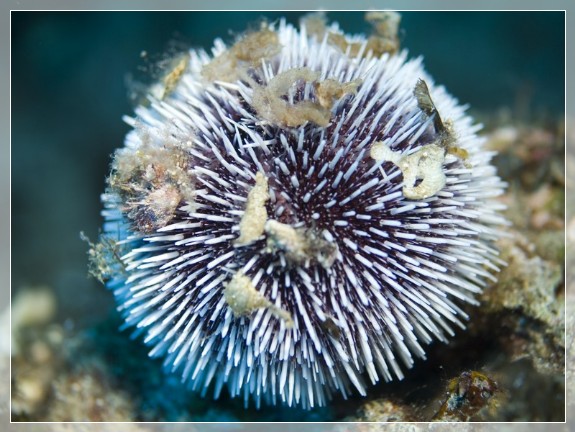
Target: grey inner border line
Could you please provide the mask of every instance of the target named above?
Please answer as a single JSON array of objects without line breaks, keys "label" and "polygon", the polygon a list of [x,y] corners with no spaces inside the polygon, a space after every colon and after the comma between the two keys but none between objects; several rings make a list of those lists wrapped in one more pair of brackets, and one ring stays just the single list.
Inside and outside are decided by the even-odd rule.
[{"label": "grey inner border line", "polygon": [[[158,10],[159,5],[166,10],[238,10],[239,2],[230,0],[195,3],[177,0],[159,2],[150,0],[134,1],[96,1],[20,0],[0,1],[0,98],[1,103],[0,126],[0,274],[3,285],[10,287],[10,241],[18,241],[10,237],[10,10]],[[565,104],[568,151],[575,152],[575,81],[573,77],[575,68],[575,51],[570,41],[575,41],[575,3],[568,0],[550,0],[545,2],[534,0],[494,0],[462,2],[458,0],[428,1],[352,1],[279,1],[271,1],[261,4],[241,2],[241,10],[360,10],[375,9],[418,10],[566,10],[566,100]],[[164,431],[167,427],[161,424],[77,424],[71,425],[10,423],[9,394],[3,390],[0,394],[0,429],[4,431],[48,431],[52,430],[71,431]],[[294,430],[301,431],[354,431],[381,430],[368,428],[366,424],[206,424],[194,426],[190,424],[169,424],[169,431],[217,431],[221,430],[246,431]],[[445,431],[450,430],[496,430],[502,427],[507,431],[559,431],[575,429],[574,401],[567,400],[567,424],[524,424],[520,423],[503,425],[479,424],[462,425],[450,424],[417,425],[423,430]],[[6,309],[10,299],[10,288],[0,290],[0,310]],[[4,375],[0,386],[8,390],[10,376]],[[574,281],[573,270],[568,268],[566,281],[569,288],[569,281]],[[566,172],[568,189],[574,180],[573,173]],[[386,425],[392,430],[411,430],[402,428],[408,425]],[[570,208],[574,207],[572,194],[566,197]],[[570,220],[575,215],[567,214],[565,219]],[[574,386],[574,382],[568,382],[566,386]],[[567,315],[575,313],[568,310]],[[1,338],[11,337],[5,334]]]}]

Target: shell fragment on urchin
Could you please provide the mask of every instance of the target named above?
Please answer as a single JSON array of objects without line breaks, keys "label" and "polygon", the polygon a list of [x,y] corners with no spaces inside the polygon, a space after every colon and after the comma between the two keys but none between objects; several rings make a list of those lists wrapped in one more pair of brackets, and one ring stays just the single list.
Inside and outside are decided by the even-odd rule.
[{"label": "shell fragment on urchin", "polygon": [[[246,399],[311,407],[325,405],[334,393],[365,395],[368,384],[403,377],[403,370],[426,355],[422,346],[436,340],[445,341],[467,317],[459,306],[471,303],[497,270],[497,253],[492,244],[503,221],[495,199],[505,187],[498,177],[474,125],[461,106],[426,74],[419,59],[408,60],[406,52],[376,53],[363,36],[345,36],[334,23],[320,35],[281,22],[244,37],[231,48],[217,40],[212,56],[192,49],[148,96],[149,104],[137,107],[135,117],[126,119],[133,128],[114,157],[108,190],[103,194],[106,244],[114,243],[108,261],[108,282],[127,326],[135,328],[151,348],[150,356],[162,357],[167,370],[179,373],[193,389],[220,393],[223,388]],[[426,84],[424,97],[413,91],[421,80]]]}]

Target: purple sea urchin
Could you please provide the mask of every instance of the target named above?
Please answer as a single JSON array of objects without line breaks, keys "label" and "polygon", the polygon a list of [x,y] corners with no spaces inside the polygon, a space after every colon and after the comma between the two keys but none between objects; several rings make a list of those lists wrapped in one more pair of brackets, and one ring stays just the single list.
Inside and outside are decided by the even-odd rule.
[{"label": "purple sea urchin", "polygon": [[149,105],[138,107],[124,147],[115,153],[107,192],[103,195],[105,226],[102,243],[109,253],[98,265],[111,288],[128,327],[135,327],[152,348],[149,355],[163,357],[166,368],[181,373],[183,381],[205,393],[213,383],[216,398],[225,385],[233,396],[311,407],[324,405],[334,392],[366,394],[367,383],[404,377],[400,365],[411,368],[415,357],[425,357],[422,345],[436,339],[444,341],[466,316],[457,304],[476,303],[475,297],[497,269],[496,252],[491,245],[503,220],[498,213],[500,206],[493,198],[501,194],[503,185],[490,164],[491,153],[482,150],[483,141],[462,108],[423,71],[420,59],[408,60],[382,22],[397,26],[394,16],[372,15],[377,32],[372,38],[344,35],[335,24],[325,28],[309,23],[299,31],[284,21],[245,36],[230,48],[217,40],[211,57],[203,51],[191,51],[177,61],[174,68],[149,94]]}]

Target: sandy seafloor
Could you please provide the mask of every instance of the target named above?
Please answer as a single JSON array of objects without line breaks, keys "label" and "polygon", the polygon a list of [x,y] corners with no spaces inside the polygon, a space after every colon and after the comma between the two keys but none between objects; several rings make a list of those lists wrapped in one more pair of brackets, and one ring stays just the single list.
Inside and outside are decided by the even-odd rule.
[{"label": "sandy seafloor", "polygon": [[[306,411],[286,407],[244,408],[242,401],[223,397],[216,402],[183,389],[177,376],[163,374],[160,361],[147,359],[146,348],[117,328],[121,325],[110,293],[94,279],[87,278],[86,244],[80,240],[80,230],[94,239],[101,224],[99,200],[112,151],[121,145],[128,127],[121,122],[121,115],[131,113],[129,84],[153,75],[153,65],[167,53],[190,45],[208,48],[216,35],[228,40],[263,14],[202,14],[20,13],[13,17],[12,196],[12,358],[7,340],[2,342],[0,368],[7,374],[12,363],[11,415],[12,421],[188,421],[427,421],[437,414],[448,396],[448,383],[465,371],[476,371],[497,382],[498,390],[468,417],[474,421],[564,421],[565,410],[565,346],[572,347],[575,323],[569,316],[565,325],[564,302],[575,306],[574,280],[564,281],[565,237],[571,258],[575,240],[574,208],[568,208],[565,218],[565,167],[575,167],[575,149],[565,151],[563,30],[561,13],[525,14],[404,13],[402,43],[414,55],[424,54],[428,71],[462,102],[471,105],[470,113],[483,124],[489,146],[501,152],[494,162],[510,187],[501,199],[508,205],[507,218],[513,222],[511,240],[501,240],[500,247],[509,266],[502,271],[498,282],[484,292],[479,308],[465,308],[471,317],[467,331],[459,331],[448,345],[437,343],[428,348],[428,361],[418,361],[403,382],[382,383],[369,389],[368,398],[336,399],[328,407]],[[361,16],[329,15],[350,32],[366,31]],[[0,326],[9,326],[8,311],[2,311]],[[46,430],[66,430],[67,426],[45,425]],[[129,430],[146,430],[146,425],[132,425]],[[287,18],[295,24],[299,15],[291,14]],[[573,143],[575,136],[567,128],[567,136]],[[566,374],[574,374],[571,361]]]}]

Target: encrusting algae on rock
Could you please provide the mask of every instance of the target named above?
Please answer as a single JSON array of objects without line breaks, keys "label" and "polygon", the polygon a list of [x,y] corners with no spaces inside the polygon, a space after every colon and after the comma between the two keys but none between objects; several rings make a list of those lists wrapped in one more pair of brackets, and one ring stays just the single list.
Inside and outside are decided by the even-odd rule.
[{"label": "encrusting algae on rock", "polygon": [[465,371],[460,376],[449,381],[447,388],[447,398],[432,420],[437,421],[468,421],[481,410],[489,406],[499,389],[497,383],[492,379],[486,375],[476,371]]},{"label": "encrusting algae on rock", "polygon": [[149,94],[149,104],[137,107],[124,147],[115,154],[107,191],[103,196],[105,224],[101,242],[111,239],[124,251],[119,259],[112,254],[95,254],[96,259],[107,259],[108,286],[112,291],[127,327],[133,327],[151,349],[150,356],[162,358],[166,369],[180,374],[184,383],[204,394],[211,388],[217,398],[224,388],[247,401],[297,405],[307,408],[326,405],[333,396],[366,395],[368,387],[382,380],[401,379],[417,358],[425,358],[424,346],[435,340],[446,342],[467,318],[462,305],[477,302],[475,298],[492,279],[501,262],[493,245],[505,221],[499,214],[502,207],[495,199],[506,186],[497,176],[471,118],[443,88],[436,86],[417,59],[409,60],[397,41],[398,13],[369,12],[366,17],[375,30],[371,37],[347,35],[318,16],[304,20],[300,30],[282,20],[240,37],[230,47],[217,40],[212,54],[193,50],[179,58],[162,81],[163,92]]}]

